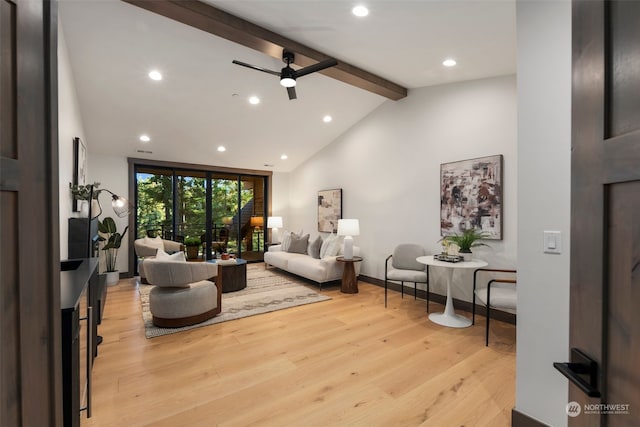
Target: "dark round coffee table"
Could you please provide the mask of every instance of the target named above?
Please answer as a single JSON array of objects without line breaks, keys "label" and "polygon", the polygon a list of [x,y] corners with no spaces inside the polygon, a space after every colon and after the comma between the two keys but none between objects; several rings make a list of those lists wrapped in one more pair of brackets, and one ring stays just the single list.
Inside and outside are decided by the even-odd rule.
[{"label": "dark round coffee table", "polygon": [[247,261],[243,259],[236,259],[234,263],[227,263],[227,261],[218,260],[214,259],[214,260],[207,261],[218,264],[218,274],[220,277],[222,288],[222,293],[234,292],[246,288],[247,284],[247,278],[246,273]]}]

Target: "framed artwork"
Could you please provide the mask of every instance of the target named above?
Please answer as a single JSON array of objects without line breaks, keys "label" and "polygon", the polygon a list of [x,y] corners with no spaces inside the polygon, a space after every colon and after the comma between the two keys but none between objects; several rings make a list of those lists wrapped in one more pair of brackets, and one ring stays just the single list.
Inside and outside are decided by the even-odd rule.
[{"label": "framed artwork", "polygon": [[441,164],[440,171],[441,235],[444,236],[461,233],[468,229],[474,228],[487,233],[489,239],[502,240],[503,194],[503,155],[497,155],[485,157]]},{"label": "framed artwork", "polygon": [[342,215],[342,189],[333,189],[331,190],[323,190],[318,192],[318,232],[337,232],[338,222]]},{"label": "framed artwork", "polygon": [[[73,141],[74,161],[73,184],[76,185],[86,185],[87,157],[86,147],[82,140],[78,137],[75,137]],[[80,205],[81,201],[74,198],[73,201],[73,212],[80,212]]]}]

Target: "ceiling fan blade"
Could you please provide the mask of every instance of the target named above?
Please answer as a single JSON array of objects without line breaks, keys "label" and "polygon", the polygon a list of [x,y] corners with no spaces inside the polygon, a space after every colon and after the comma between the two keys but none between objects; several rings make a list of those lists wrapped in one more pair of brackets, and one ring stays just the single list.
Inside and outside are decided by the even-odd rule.
[{"label": "ceiling fan blade", "polygon": [[297,99],[295,88],[296,87],[289,87],[288,86],[287,91],[289,98],[289,100],[292,100]]},{"label": "ceiling fan blade", "polygon": [[312,73],[328,68],[335,66],[338,64],[337,60],[331,58],[298,70],[295,72],[297,77],[300,77]]},{"label": "ceiling fan blade", "polygon": [[242,62],[241,61],[233,60],[232,63],[238,65],[253,69],[259,71],[278,76],[279,77],[280,76],[280,72],[274,71]]}]

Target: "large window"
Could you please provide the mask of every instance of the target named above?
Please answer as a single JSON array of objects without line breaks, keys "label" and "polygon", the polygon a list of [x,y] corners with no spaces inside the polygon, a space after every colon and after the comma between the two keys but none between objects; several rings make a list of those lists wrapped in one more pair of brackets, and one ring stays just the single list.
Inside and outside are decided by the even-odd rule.
[{"label": "large window", "polygon": [[136,223],[136,237],[143,237],[147,235],[151,237],[160,236],[165,239],[171,240],[174,238],[173,229],[173,171],[145,168],[138,171],[136,175],[136,204],[137,208]]},{"label": "large window", "polygon": [[178,241],[192,246],[189,252],[194,260],[206,260],[215,258],[226,252],[251,261],[262,261],[265,244],[265,227],[269,204],[267,198],[268,176],[253,175],[167,166],[133,164],[136,214],[135,219],[136,238],[160,236],[164,239]]}]

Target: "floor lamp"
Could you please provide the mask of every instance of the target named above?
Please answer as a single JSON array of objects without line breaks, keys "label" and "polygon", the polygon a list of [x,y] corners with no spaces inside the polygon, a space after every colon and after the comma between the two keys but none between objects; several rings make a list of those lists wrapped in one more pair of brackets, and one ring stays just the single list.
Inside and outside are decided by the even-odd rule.
[{"label": "floor lamp", "polygon": [[258,233],[258,251],[260,251],[260,231],[262,231],[262,228],[264,224],[263,217],[253,216],[250,219],[250,226],[253,227],[254,231]]},{"label": "floor lamp", "polygon": [[99,199],[100,193],[104,191],[110,194],[112,197],[111,205],[114,212],[119,218],[123,218],[129,215],[131,209],[131,205],[127,199],[121,196],[119,196],[109,190],[105,189],[96,189],[94,190],[92,185],[91,194],[92,192],[92,200],[96,200],[99,210],[94,216],[92,212],[91,213],[92,207],[90,203],[89,208],[89,215],[92,219],[102,214],[102,208]]}]

